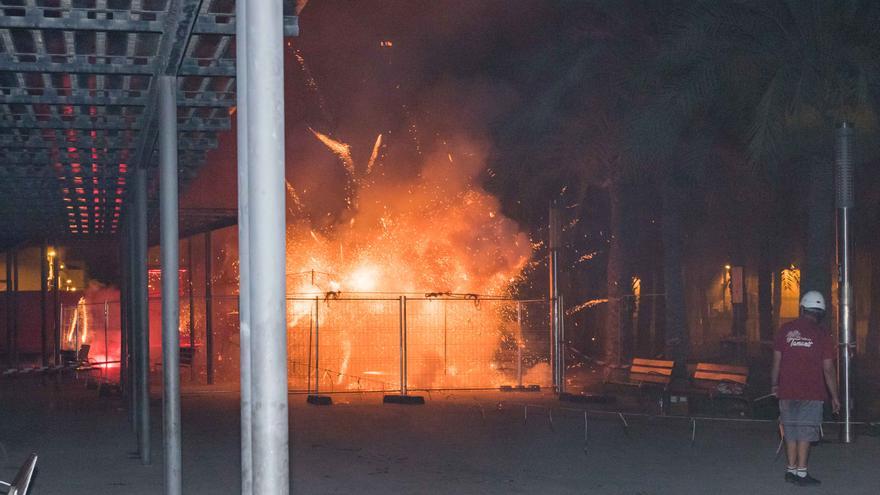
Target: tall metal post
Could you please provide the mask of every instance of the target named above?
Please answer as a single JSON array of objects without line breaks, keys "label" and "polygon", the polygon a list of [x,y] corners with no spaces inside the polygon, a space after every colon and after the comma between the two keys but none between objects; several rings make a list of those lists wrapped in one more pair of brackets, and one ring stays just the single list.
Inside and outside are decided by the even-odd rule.
[{"label": "tall metal post", "polygon": [[247,68],[243,60],[247,53],[247,38],[246,34],[247,16],[247,5],[245,1],[237,1],[235,5],[236,27],[236,53],[240,54],[236,61],[236,112],[238,219],[240,351],[241,484],[241,495],[253,495],[252,413],[252,386],[250,299],[249,211],[248,190],[248,153]]},{"label": "tall metal post", "polygon": [[148,466],[151,462],[150,416],[149,399],[149,330],[147,256],[147,176],[145,168],[137,167],[133,174],[133,213],[132,217],[133,229],[133,300],[135,341],[137,361],[135,375],[137,400],[137,424],[139,452],[143,464]]},{"label": "tall metal post", "polygon": [[399,354],[400,360],[400,391],[401,395],[407,395],[407,376],[406,335],[406,296],[400,296],[399,303],[399,315],[400,319],[399,328],[400,336],[399,334],[400,348]]},{"label": "tall metal post", "polygon": [[118,253],[120,268],[120,279],[119,283],[120,291],[119,303],[120,341],[120,368],[119,373],[120,387],[124,401],[128,400],[130,383],[127,376],[128,364],[127,360],[129,340],[127,333],[128,329],[127,301],[128,297],[127,272],[126,233],[124,225],[120,231],[118,247]]},{"label": "tall metal post", "polygon": [[549,290],[551,351],[550,349],[553,387],[557,392],[561,392],[561,372],[559,364],[560,348],[559,322],[558,261],[559,237],[560,226],[557,207],[553,202],[549,210]]},{"label": "tall metal post", "polygon": [[161,258],[162,278],[162,341],[163,363],[163,416],[165,491],[166,495],[178,495],[182,492],[181,475],[181,452],[179,332],[179,270],[178,193],[177,94],[177,76],[160,76],[159,81],[159,107],[160,206]]},{"label": "tall metal post", "polygon": [[125,228],[127,232],[126,243],[128,254],[126,258],[128,278],[127,283],[128,294],[127,301],[128,306],[129,358],[128,374],[130,386],[129,400],[130,406],[130,419],[134,433],[139,431],[140,420],[139,393],[140,388],[138,376],[139,360],[139,324],[138,293],[136,289],[136,282],[138,278],[138,272],[136,264],[134,214],[135,205],[132,205],[126,216]]},{"label": "tall metal post", "polygon": [[319,355],[320,343],[319,331],[320,325],[319,298],[316,295],[315,302],[315,391],[314,395],[319,397],[320,375]]},{"label": "tall metal post", "polygon": [[850,213],[855,205],[853,191],[853,156],[852,145],[854,130],[851,124],[845,122],[837,129],[835,153],[836,182],[837,232],[837,253],[839,273],[838,298],[838,307],[840,347],[839,373],[843,419],[843,443],[853,442],[853,434],[851,422],[852,399],[851,394],[851,370],[855,347],[853,336],[853,289],[850,275],[852,270],[852,246]]},{"label": "tall metal post", "polygon": [[187,284],[188,300],[189,304],[188,313],[189,346],[193,356],[190,365],[190,382],[195,381],[195,307],[193,275],[193,246],[192,242],[193,238],[189,237],[187,240],[187,270],[188,276]]},{"label": "tall metal post", "polygon": [[211,385],[214,381],[214,356],[213,333],[213,303],[212,284],[213,273],[212,238],[211,231],[204,232],[205,264],[205,337],[206,361],[206,376],[207,384]]},{"label": "tall metal post", "polygon": [[47,298],[48,288],[48,242],[44,239],[41,245],[40,252],[40,298],[41,358],[42,366],[47,367],[49,363],[48,338]]},{"label": "tall metal post", "polygon": [[566,353],[565,327],[564,298],[564,294],[559,294],[557,298],[558,332],[558,347],[557,358],[558,380],[558,393],[562,394],[565,393],[565,375],[566,363],[565,359]]},{"label": "tall metal post", "polygon": [[13,358],[12,367],[17,367],[19,364],[19,329],[18,325],[19,321],[18,314],[19,277],[18,249],[14,248],[13,253],[13,294],[11,310],[12,314],[13,346]]},{"label": "tall metal post", "polygon": [[53,340],[54,354],[54,365],[61,365],[61,333],[62,321],[61,312],[60,289],[61,276],[60,273],[60,253],[57,253],[53,260],[54,275],[53,280],[53,308],[54,330]]},{"label": "tall metal post", "polygon": [[522,301],[516,301],[517,315],[517,327],[518,333],[516,341],[517,351],[517,366],[516,370],[517,378],[517,386],[522,389],[523,385],[522,360],[523,337],[522,314]]},{"label": "tall metal post", "polygon": [[248,168],[250,301],[251,321],[253,492],[261,494],[287,495],[290,489],[288,404],[287,383],[287,337],[285,319],[285,271],[279,267],[285,267],[285,207],[284,118],[282,8],[282,0],[246,0],[246,52],[238,54],[247,66],[247,88],[247,101],[247,163],[260,165]]},{"label": "tall metal post", "polygon": [[6,289],[5,293],[6,303],[6,342],[7,364],[10,368],[13,366],[14,348],[13,309],[12,311],[13,299],[13,258],[11,247],[6,253]]}]

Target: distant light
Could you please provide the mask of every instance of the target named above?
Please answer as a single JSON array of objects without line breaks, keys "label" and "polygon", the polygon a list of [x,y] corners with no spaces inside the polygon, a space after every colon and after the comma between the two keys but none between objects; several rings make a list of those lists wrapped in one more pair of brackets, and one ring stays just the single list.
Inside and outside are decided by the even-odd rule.
[{"label": "distant light", "polygon": [[393,46],[393,42],[389,40],[379,41],[379,46],[384,48],[391,47]]},{"label": "distant light", "polygon": [[731,270],[731,265],[729,264],[727,264],[723,267],[727,270]]}]

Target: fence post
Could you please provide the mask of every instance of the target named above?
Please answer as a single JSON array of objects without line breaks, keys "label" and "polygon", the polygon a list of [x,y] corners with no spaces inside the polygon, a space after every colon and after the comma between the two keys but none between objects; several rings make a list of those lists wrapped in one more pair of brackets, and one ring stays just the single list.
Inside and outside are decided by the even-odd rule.
[{"label": "fence post", "polygon": [[[319,393],[320,371],[319,358],[319,345],[320,341],[319,336],[320,299],[317,295],[315,298],[315,373],[315,387],[314,394],[309,393],[307,396],[307,403],[314,405],[332,405],[332,399],[328,396],[320,396]],[[312,371],[309,369],[308,374]],[[308,351],[311,355],[311,350]],[[310,338],[311,336],[311,329],[310,331]]]},{"label": "fence post", "polygon": [[104,314],[104,345],[105,343],[104,352],[104,366],[102,369],[102,376],[106,381],[107,379],[109,363],[109,350],[108,327],[109,306],[107,301],[105,300],[103,308]]},{"label": "fence post", "polygon": [[319,363],[319,341],[320,343],[319,334],[319,299],[316,295],[315,300],[315,396],[319,395],[320,370]]},{"label": "fence post", "polygon": [[522,355],[523,337],[522,330],[523,332],[522,321],[522,305],[521,301],[517,301],[516,305],[517,307],[517,325],[518,333],[516,341],[517,353],[516,357],[517,361],[517,382],[518,388],[523,388],[522,361]]}]

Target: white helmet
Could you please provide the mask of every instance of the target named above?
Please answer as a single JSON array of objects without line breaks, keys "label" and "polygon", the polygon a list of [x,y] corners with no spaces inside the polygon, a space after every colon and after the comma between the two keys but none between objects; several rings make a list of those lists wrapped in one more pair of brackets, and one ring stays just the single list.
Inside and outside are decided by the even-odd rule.
[{"label": "white helmet", "polygon": [[826,311],[826,306],[824,298],[820,292],[816,291],[809,291],[803,295],[800,302],[800,306],[805,309],[814,310]]}]

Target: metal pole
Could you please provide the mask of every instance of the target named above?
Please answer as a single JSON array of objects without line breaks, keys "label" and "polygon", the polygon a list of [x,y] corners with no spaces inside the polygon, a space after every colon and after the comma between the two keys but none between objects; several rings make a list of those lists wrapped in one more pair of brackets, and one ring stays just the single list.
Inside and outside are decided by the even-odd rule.
[{"label": "metal pole", "polygon": [[48,242],[44,239],[41,245],[40,254],[40,302],[41,348],[42,366],[47,367],[49,363],[48,348],[48,321],[46,313],[47,307],[48,279]]},{"label": "metal pole", "polygon": [[838,258],[839,278],[838,292],[840,351],[839,373],[841,384],[841,400],[843,408],[843,443],[851,443],[853,439],[851,420],[852,399],[851,394],[851,370],[855,344],[853,340],[853,288],[850,276],[852,269],[852,246],[850,213],[855,205],[853,194],[853,167],[852,144],[854,130],[851,124],[845,122],[837,129],[835,156],[835,162],[837,174],[836,193],[838,244],[837,254]]},{"label": "metal pole", "polygon": [[523,388],[522,359],[522,349],[523,345],[522,330],[522,302],[518,300],[516,304],[517,310],[517,323],[518,333],[516,342],[517,348],[517,384],[519,388]]},{"label": "metal pole", "polygon": [[319,365],[319,342],[320,344],[319,335],[319,299],[316,295],[315,302],[315,396],[319,395],[320,370]]},{"label": "metal pole", "polygon": [[[252,378],[250,304],[250,281],[248,176],[247,103],[247,66],[236,59],[236,111],[238,223],[239,272],[240,369],[241,491],[242,495],[253,495],[252,415]],[[247,54],[247,38],[246,34],[247,10],[245,1],[237,1],[235,5],[236,27],[236,54]]]},{"label": "metal pole", "polygon": [[165,494],[178,495],[182,492],[181,475],[180,375],[179,350],[180,346],[179,325],[179,270],[178,193],[177,94],[177,76],[161,76],[158,81],[160,90],[159,107],[160,134],[159,139],[160,171],[160,230],[161,234],[162,304],[163,398],[164,413],[163,418],[165,486]]},{"label": "metal pole", "polygon": [[194,290],[193,277],[193,255],[192,236],[187,239],[188,256],[187,267],[188,278],[187,282],[189,305],[189,321],[188,325],[189,333],[189,343],[190,351],[192,356],[190,364],[190,382],[195,381],[195,338],[194,334],[195,330]]},{"label": "metal pole", "polygon": [[125,249],[126,243],[126,234],[124,226],[120,232],[119,244],[118,246],[119,250],[120,276],[119,320],[120,324],[120,358],[119,381],[123,399],[127,401],[130,383],[127,376],[128,333],[127,308],[128,289],[127,282],[127,261]]},{"label": "metal pole", "polygon": [[246,53],[240,53],[247,67],[247,133],[248,163],[260,166],[248,167],[249,235],[251,289],[250,296],[252,351],[253,493],[287,495],[290,489],[288,404],[287,383],[287,336],[285,320],[285,202],[283,52],[282,23],[282,0],[246,0]]},{"label": "metal pole", "polygon": [[12,271],[13,261],[12,251],[11,248],[6,251],[6,290],[5,294],[6,298],[6,342],[7,364],[10,368],[13,367],[14,340],[13,325],[13,311],[12,307],[13,303],[12,291],[13,291]]},{"label": "metal pole", "polygon": [[104,342],[105,345],[104,350],[104,366],[101,372],[103,378],[106,379],[108,373],[109,353],[109,341],[108,336],[109,320],[109,305],[107,301],[105,301],[103,307],[103,314],[104,318],[103,320]]},{"label": "metal pole", "polygon": [[128,254],[126,258],[127,268],[127,283],[128,295],[127,300],[129,356],[128,376],[130,385],[129,399],[130,405],[130,417],[133,430],[137,433],[140,423],[139,392],[140,388],[138,376],[139,358],[139,334],[138,330],[139,324],[138,293],[136,289],[136,282],[138,278],[138,272],[135,260],[136,255],[135,251],[134,204],[128,212],[125,224],[127,235],[126,241]]},{"label": "metal pole", "polygon": [[139,450],[142,463],[148,466],[151,462],[150,416],[149,399],[149,324],[147,278],[147,175],[145,168],[135,168],[133,184],[133,263],[134,267],[133,274],[133,302],[137,355],[136,369],[138,434]]},{"label": "metal pole", "polygon": [[18,249],[13,249],[13,305],[12,303],[13,323],[13,367],[17,367],[19,363],[19,338],[18,315],[19,276]]},{"label": "metal pole", "polygon": [[213,334],[213,328],[212,273],[212,236],[210,230],[204,233],[205,245],[205,328],[206,368],[206,376],[207,384],[211,385],[214,381],[214,357]]},{"label": "metal pole", "polygon": [[559,293],[557,306],[558,324],[557,328],[558,332],[558,336],[559,348],[557,354],[558,360],[557,367],[559,375],[558,382],[558,390],[560,394],[565,393],[565,357],[566,353],[565,334],[565,329],[564,296]]},{"label": "metal pole", "polygon": [[61,351],[61,328],[62,322],[61,313],[60,290],[60,253],[56,251],[56,255],[53,261],[54,272],[53,285],[53,308],[54,330],[53,340],[54,344],[54,361],[56,366],[61,364],[60,349]]},{"label": "metal pole", "polygon": [[406,373],[405,336],[405,332],[404,328],[405,324],[405,296],[400,296],[399,301],[399,349],[400,369],[399,373],[400,391],[401,395],[406,395]]},{"label": "metal pole", "polygon": [[558,289],[558,260],[559,228],[558,212],[555,204],[551,203],[549,211],[549,277],[550,326],[551,340],[551,345],[550,354],[554,389],[559,393],[561,386],[560,381],[559,358],[559,322]]}]

